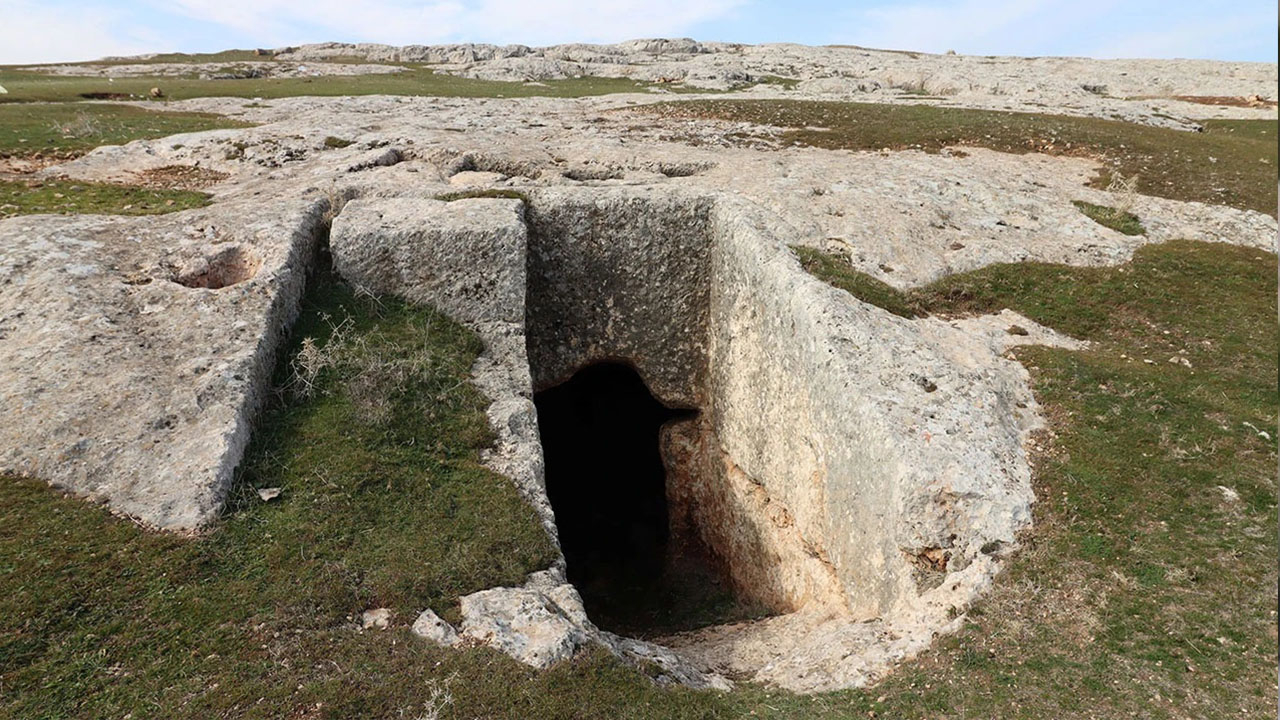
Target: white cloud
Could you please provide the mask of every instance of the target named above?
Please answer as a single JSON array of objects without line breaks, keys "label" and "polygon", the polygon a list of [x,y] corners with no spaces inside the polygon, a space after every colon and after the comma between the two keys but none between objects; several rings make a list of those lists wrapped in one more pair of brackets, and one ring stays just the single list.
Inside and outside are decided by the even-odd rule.
[{"label": "white cloud", "polygon": [[701,22],[716,19],[744,4],[747,0],[605,0],[598,2],[575,0],[373,0],[366,2],[339,0],[176,0],[164,4],[164,8],[200,21],[214,23],[235,30],[258,43],[274,45],[321,39],[343,39],[397,44],[475,41],[506,43],[545,44],[576,41],[609,42],[638,37],[680,35]]},{"label": "white cloud", "polygon": [[0,64],[35,63],[95,59],[107,55],[143,53],[156,50],[156,40],[149,31],[127,29],[124,15],[115,9],[91,6],[74,8],[53,6],[38,0],[0,0]]}]

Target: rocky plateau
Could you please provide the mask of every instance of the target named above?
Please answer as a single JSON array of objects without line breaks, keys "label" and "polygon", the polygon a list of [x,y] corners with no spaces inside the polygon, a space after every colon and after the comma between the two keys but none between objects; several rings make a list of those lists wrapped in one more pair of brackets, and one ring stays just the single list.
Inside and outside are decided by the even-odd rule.
[{"label": "rocky plateau", "polygon": [[[326,44],[276,49],[270,58],[236,65],[268,75],[399,72],[407,63],[472,78],[534,82],[585,76],[622,77],[653,84],[644,92],[577,98],[292,97],[275,99],[205,98],[166,103],[165,110],[219,113],[254,125],[108,146],[38,172],[39,176],[127,183],[158,167],[193,166],[223,173],[209,207],[154,217],[26,216],[0,220],[0,415],[0,470],[47,481],[164,531],[196,532],[218,519],[322,244],[342,279],[360,289],[434,306],[479,334],[487,346],[472,371],[498,438],[485,462],[515,483],[555,539],[557,517],[547,494],[533,396],[597,362],[621,359],[633,366],[661,404],[699,412],[664,426],[661,440],[673,519],[724,563],[737,592],[770,609],[770,618],[642,641],[603,631],[592,622],[561,561],[517,586],[464,596],[456,629],[428,610],[413,627],[427,642],[488,644],[532,665],[545,668],[593,643],[660,669],[659,680],[723,689],[739,678],[809,693],[869,684],[961,622],[1032,520],[1031,453],[1043,424],[1026,369],[1008,353],[1015,344],[1081,345],[1012,312],[968,318],[901,318],[827,285],[801,269],[792,245],[837,252],[855,269],[901,290],[1001,262],[1119,265],[1142,245],[1181,237],[1274,250],[1277,220],[1260,212],[1146,196],[1126,198],[1087,185],[1103,166],[1092,158],[990,151],[837,151],[781,144],[778,127],[667,119],[644,106],[732,88],[735,96],[910,103],[1113,118],[1188,131],[1207,118],[1275,118],[1276,67],[1249,63],[977,57],[818,47],[641,40],[609,46],[408,46]],[[1127,236],[1088,219],[1072,203],[1130,204],[1147,234]],[[139,62],[43,68],[59,74],[165,74],[172,68]],[[1251,98],[1241,106],[1195,102],[1203,96]],[[746,131],[762,140],[751,147],[733,139]]]}]

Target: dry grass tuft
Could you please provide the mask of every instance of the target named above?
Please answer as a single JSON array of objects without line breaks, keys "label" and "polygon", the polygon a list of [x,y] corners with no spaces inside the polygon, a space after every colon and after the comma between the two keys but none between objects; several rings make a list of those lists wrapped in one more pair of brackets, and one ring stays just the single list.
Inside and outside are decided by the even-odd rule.
[{"label": "dry grass tuft", "polygon": [[78,139],[96,137],[102,134],[102,128],[97,119],[85,112],[79,112],[70,120],[61,121],[55,120],[50,124],[55,133],[67,139]]},{"label": "dry grass tuft", "polygon": [[182,165],[174,164],[145,170],[135,173],[139,186],[156,189],[185,190],[200,190],[213,186],[229,177],[227,173],[191,165]]},{"label": "dry grass tuft", "polygon": [[1115,208],[1122,213],[1130,213],[1135,205],[1139,180],[1139,175],[1135,173],[1127,177],[1122,172],[1114,172],[1105,190],[1111,193],[1117,197]]}]

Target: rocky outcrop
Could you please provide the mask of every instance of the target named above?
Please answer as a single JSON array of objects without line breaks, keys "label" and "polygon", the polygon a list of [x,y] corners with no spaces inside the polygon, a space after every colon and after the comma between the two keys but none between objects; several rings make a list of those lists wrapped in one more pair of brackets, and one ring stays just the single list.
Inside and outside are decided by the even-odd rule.
[{"label": "rocky outcrop", "polygon": [[265,60],[224,63],[166,63],[162,62],[58,65],[44,65],[22,68],[27,71],[60,76],[117,78],[165,76],[184,77],[195,76],[202,80],[225,80],[271,78],[296,78],[395,74],[405,71],[406,67],[388,64],[325,62],[309,63]]},{"label": "rocky outcrop", "polygon": [[[813,47],[791,44],[744,45],[729,43],[703,43],[688,39],[641,39],[610,45],[572,44],[536,48],[477,44],[396,47],[372,44],[325,43],[278,50],[277,60],[316,62],[339,56],[379,63],[418,62],[435,64],[437,71],[490,80],[533,81],[587,76],[628,78],[653,83],[678,82],[690,87],[717,90],[736,89],[782,77],[787,83],[757,88],[760,93],[805,98],[890,100],[1037,112],[1049,107],[1058,112],[1131,120],[1161,126],[1195,129],[1197,125],[1181,118],[1236,117],[1274,117],[1277,79],[1275,64],[1194,60],[1101,60],[1067,57],[1027,58],[918,53],[843,46]],[[1238,106],[1201,104],[1187,100],[1198,95],[1257,100],[1252,108],[1247,100]]]},{"label": "rocky outcrop", "polygon": [[[915,652],[965,608],[996,570],[989,549],[1012,546],[1030,518],[1030,477],[1022,442],[1039,421],[1022,366],[1004,358],[1008,323],[954,326],[934,319],[908,320],[853,300],[802,271],[788,247],[767,231],[757,208],[729,196],[645,187],[532,190],[527,199],[438,201],[397,199],[352,201],[335,224],[331,244],[337,269],[355,285],[429,303],[476,329],[490,343],[475,375],[497,405],[520,411],[495,417],[503,472],[514,478],[554,533],[529,397],[595,362],[621,360],[635,367],[660,401],[701,410],[697,417],[668,424],[664,437],[673,533],[712,549],[743,597],[796,619],[710,631],[708,643],[676,638],[705,672],[752,676],[801,691],[862,683],[908,652]],[[526,587],[489,590],[464,598],[462,635],[540,667],[568,656],[585,643],[598,642],[623,654],[616,640],[593,627],[559,566]],[[782,654],[723,652],[723,648],[784,631],[793,636]],[[831,631],[861,638],[857,658],[828,663],[824,639]],[[942,582],[926,591],[915,583],[918,556],[937,553]],[[1024,319],[1039,342],[1070,343]],[[877,634],[854,629],[870,619],[886,629]],[[820,617],[828,633],[807,632]]]},{"label": "rocky outcrop", "polygon": [[268,387],[276,355],[295,316],[317,245],[324,202],[256,203],[158,218],[23,217],[0,221],[0,310],[0,413],[10,420],[0,424],[0,472],[31,476],[109,504],[112,509],[166,530],[194,530],[218,516],[228,485],[248,443],[252,420]]}]

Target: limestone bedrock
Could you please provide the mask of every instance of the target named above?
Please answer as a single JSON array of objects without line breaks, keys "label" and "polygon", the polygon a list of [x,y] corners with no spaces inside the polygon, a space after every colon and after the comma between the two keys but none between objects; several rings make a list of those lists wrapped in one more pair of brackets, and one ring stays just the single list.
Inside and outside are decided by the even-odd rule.
[{"label": "limestone bedrock", "polygon": [[242,203],[156,218],[29,216],[0,222],[0,392],[0,471],[37,477],[65,489],[108,502],[113,509],[161,528],[193,530],[218,515],[231,477],[245,450],[254,416],[268,387],[276,355],[297,312],[323,209],[320,200],[307,202]]},{"label": "limestone bedrock", "polygon": [[[901,289],[999,262],[1121,263],[1141,245],[1181,237],[1273,249],[1277,221],[1258,212],[1142,196],[1123,198],[1085,185],[1102,166],[1089,159],[994,153],[852,152],[781,146],[775,128],[723,122],[689,123],[634,109],[666,97],[649,93],[578,99],[296,98],[266,100],[210,98],[165,104],[166,109],[227,113],[259,125],[131,142],[40,171],[74,180],[132,180],[138,172],[173,164],[226,172],[210,207],[157,217],[29,216],[0,220],[0,438],[0,472],[41,478],[155,527],[193,531],[216,519],[324,238],[340,276],[353,285],[434,306],[475,330],[486,344],[472,371],[498,440],[483,459],[521,490],[554,540],[556,520],[546,496],[533,395],[597,361],[626,360],[663,404],[699,411],[663,428],[672,536],[710,547],[738,594],[774,611],[774,618],[643,642],[596,629],[559,561],[516,588],[495,588],[463,598],[458,642],[486,643],[541,667],[594,643],[660,672],[658,680],[724,688],[730,675],[808,692],[868,684],[957,624],[1030,522],[1029,434],[1043,424],[1024,368],[1005,354],[1012,344],[1078,345],[1011,312],[957,320],[900,318],[806,275],[788,246],[807,245],[837,252],[856,268]],[[1180,95],[1271,93],[1254,70],[1214,66],[1169,81]],[[1128,237],[1095,223],[1072,206],[1074,199],[1112,206],[1130,202],[1148,234]],[[1005,61],[1023,80],[1063,91],[1073,63]],[[626,53],[671,52],[693,63],[732,63],[735,51],[677,44],[627,46]],[[1079,106],[1063,101],[1062,112],[1100,112],[1122,101],[1087,91]],[[826,62],[820,50],[775,46],[791,62]],[[426,616],[423,634],[452,645],[451,628]],[[1182,127],[1195,119],[1183,104],[1158,106]],[[511,196],[441,201],[464,188]],[[749,75],[773,53],[742,50]],[[846,82],[814,72],[801,85]],[[751,148],[734,141],[744,131],[763,140]],[[953,103],[983,104],[966,89]]]},{"label": "limestone bedrock", "polygon": [[[429,62],[436,72],[490,80],[526,82],[591,76],[626,78],[660,85],[652,91],[661,93],[667,84],[678,84],[685,89],[734,90],[753,96],[935,104],[949,106],[1095,116],[1184,129],[1194,127],[1193,118],[1275,117],[1277,71],[1275,63],[1164,59],[1096,59],[1077,57],[1006,57],[924,53],[837,46],[814,47],[785,43],[751,45],[678,39],[639,39],[610,45],[576,43],[546,47],[474,44],[393,46],[374,44],[321,43],[277,50],[276,61],[285,75],[297,61],[310,60],[312,73],[329,63],[313,62],[344,56],[380,63]],[[1197,96],[1227,96],[1251,100],[1240,107],[1196,103],[1183,99]],[[387,72],[387,65],[363,65],[365,72]]]}]

